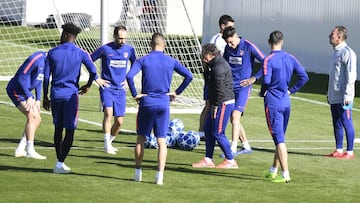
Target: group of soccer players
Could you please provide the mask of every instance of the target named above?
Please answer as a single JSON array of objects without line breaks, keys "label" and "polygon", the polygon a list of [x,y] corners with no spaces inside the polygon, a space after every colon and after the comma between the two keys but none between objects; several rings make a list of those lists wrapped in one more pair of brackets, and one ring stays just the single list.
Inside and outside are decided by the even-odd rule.
[{"label": "group of soccer players", "polygon": [[[71,148],[77,126],[79,95],[86,93],[94,81],[98,84],[103,111],[104,152],[115,155],[117,150],[112,144],[120,130],[125,115],[126,101],[126,91],[129,86],[132,95],[139,105],[137,120],[137,138],[135,150],[135,181],[142,181],[142,172],[141,165],[144,154],[144,141],[153,129],[159,145],[158,168],[154,182],[162,186],[167,155],[166,134],[170,115],[169,104],[191,83],[192,73],[175,59],[163,53],[166,40],[161,33],[153,33],[151,41],[152,52],[136,60],[135,48],[126,44],[127,31],[125,26],[115,26],[113,35],[114,41],[100,47],[90,54],[75,45],[75,39],[82,30],[70,22],[62,26],[63,30],[60,44],[47,52],[36,52],[25,60],[7,86],[7,93],[15,105],[27,118],[24,133],[15,152],[16,157],[27,157],[37,159],[47,159],[35,151],[34,144],[35,133],[41,121],[40,112],[41,92],[43,88],[43,108],[52,112],[54,127],[54,141],[57,159],[53,172],[61,174],[71,173],[71,169],[64,162]],[[201,53],[204,63],[204,98],[206,102],[200,117],[199,133],[205,132],[206,146],[206,156],[199,162],[191,165],[196,168],[222,168],[227,169],[238,168],[235,157],[240,154],[248,154],[253,153],[240,120],[251,92],[251,85],[262,76],[263,80],[261,95],[264,99],[265,114],[269,130],[275,144],[274,162],[265,175],[274,182],[289,183],[290,179],[287,160],[287,149],[285,143],[285,134],[290,114],[290,95],[296,93],[309,79],[307,73],[295,57],[282,50],[284,39],[282,31],[271,31],[268,41],[272,51],[267,57],[251,42],[238,35],[234,26],[234,19],[228,15],[222,15],[219,20],[220,32],[213,37],[210,43],[204,45]],[[347,152],[343,153],[342,148],[343,126],[347,129],[347,136],[354,139],[350,108],[345,109],[337,101],[330,100],[337,150],[328,156],[342,158],[354,158],[352,145],[348,144]],[[353,52],[345,43],[346,31],[345,27],[336,27],[329,37],[334,49],[338,47],[343,48],[340,56],[350,64],[346,69],[352,80],[354,79],[354,68],[351,62],[356,64],[356,57]],[[351,105],[354,97],[353,84],[347,84],[346,102],[334,85],[329,85],[330,98],[341,98],[341,104]],[[213,158],[214,147],[216,140],[225,154],[220,155],[226,159],[220,164],[215,166]],[[183,75],[183,81],[174,92],[169,92],[173,72]],[[90,74],[87,84],[79,88],[80,69],[83,63]],[[230,145],[225,134],[226,124],[230,118],[232,126],[232,141]],[[137,91],[133,77],[142,70],[141,92]],[[341,68],[341,62],[335,61],[334,80],[344,77],[335,70]],[[94,63],[98,58],[102,59],[101,76],[98,76]],[[263,66],[253,76],[253,70],[255,59]],[[293,73],[298,76],[297,82],[289,86]],[[239,137],[244,147],[237,151]],[[282,175],[278,176],[278,167],[282,168]],[[51,76],[50,100],[48,96]],[[332,40],[333,35],[341,37]],[[33,97],[32,89],[37,93]],[[66,133],[63,139],[63,129]]]}]

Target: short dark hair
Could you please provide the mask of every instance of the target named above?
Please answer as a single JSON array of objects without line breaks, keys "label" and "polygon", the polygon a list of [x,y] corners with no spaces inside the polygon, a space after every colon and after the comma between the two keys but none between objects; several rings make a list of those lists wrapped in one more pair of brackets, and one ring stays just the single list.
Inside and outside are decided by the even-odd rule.
[{"label": "short dark hair", "polygon": [[74,24],[72,23],[67,23],[63,25],[62,26],[63,32],[67,34],[70,34],[76,37],[81,31],[81,28],[80,28]]},{"label": "short dark hair", "polygon": [[233,23],[235,22],[233,18],[230,16],[225,14],[225,15],[220,16],[218,23],[219,23],[219,27],[221,27],[222,24],[227,24],[229,22],[233,22]]},{"label": "short dark hair", "polygon": [[154,47],[155,45],[159,45],[160,43],[165,41],[165,38],[163,34],[159,33],[155,33],[152,35],[151,42],[151,46]]},{"label": "short dark hair", "polygon": [[117,35],[119,30],[122,30],[127,31],[127,28],[126,27],[122,25],[119,25],[114,27],[114,31],[113,34],[116,35]]},{"label": "short dark hair", "polygon": [[214,46],[216,45],[212,43],[208,43],[202,46],[202,55],[206,55],[209,54],[215,56],[221,55],[220,54],[220,50],[218,50],[216,46]]},{"label": "short dark hair", "polygon": [[236,33],[236,29],[233,27],[226,27],[223,32],[222,38],[225,40],[229,38],[229,37],[233,37]]},{"label": "short dark hair", "polygon": [[346,27],[341,25],[337,25],[335,28],[338,30],[338,34],[341,38],[342,37],[343,40],[346,40],[347,38],[347,31]]},{"label": "short dark hair", "polygon": [[270,35],[268,41],[269,44],[272,45],[278,44],[280,41],[284,39],[283,33],[280,31],[273,31]]}]

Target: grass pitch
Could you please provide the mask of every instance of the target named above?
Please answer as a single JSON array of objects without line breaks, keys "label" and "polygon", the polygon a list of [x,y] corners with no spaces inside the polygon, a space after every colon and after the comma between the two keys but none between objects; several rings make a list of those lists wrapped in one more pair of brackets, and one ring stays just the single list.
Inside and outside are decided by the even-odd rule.
[{"label": "grass pitch", "polygon": [[[107,155],[102,151],[103,139],[101,127],[102,114],[99,110],[99,100],[97,87],[92,87],[89,94],[81,97],[79,117],[82,119],[75,133],[74,145],[65,163],[72,168],[72,173],[67,175],[53,174],[52,170],[56,161],[55,151],[53,147],[53,128],[51,116],[48,111],[42,114],[42,123],[37,132],[35,146],[40,153],[47,156],[47,160],[36,160],[24,158],[14,158],[14,151],[22,134],[25,119],[14,106],[9,105],[10,101],[3,90],[0,94],[0,178],[0,202],[137,202],[305,202],[357,202],[360,198],[360,158],[358,154],[359,144],[355,144],[355,160],[339,160],[322,156],[332,152],[335,146],[332,130],[330,110],[324,92],[325,81],[316,79],[314,75],[309,78],[320,83],[315,85],[311,83],[303,88],[304,91],[292,96],[292,111],[287,133],[287,143],[289,154],[289,167],[292,180],[291,184],[275,184],[264,178],[263,173],[272,163],[274,146],[266,127],[262,99],[257,96],[258,85],[256,84],[242,121],[253,149],[253,154],[237,156],[239,169],[231,170],[207,169],[192,169],[191,164],[200,160],[205,154],[204,141],[194,151],[184,151],[176,149],[169,149],[163,187],[154,184],[157,161],[157,149],[146,149],[143,166],[143,182],[139,183],[132,180],[134,172],[134,144],[137,136],[121,132],[113,145],[119,149],[118,155]],[[170,118],[178,118],[184,121],[186,130],[197,130],[199,114],[172,114]],[[124,130],[135,131],[135,114],[127,114],[124,123]],[[354,108],[353,115],[355,130],[359,130],[360,111]],[[215,163],[219,163],[223,160],[218,156],[223,152],[217,147],[214,155]],[[226,135],[230,138],[231,127],[229,123]],[[6,82],[0,82],[0,88],[4,90]],[[357,108],[360,103],[357,96],[354,107]]]}]

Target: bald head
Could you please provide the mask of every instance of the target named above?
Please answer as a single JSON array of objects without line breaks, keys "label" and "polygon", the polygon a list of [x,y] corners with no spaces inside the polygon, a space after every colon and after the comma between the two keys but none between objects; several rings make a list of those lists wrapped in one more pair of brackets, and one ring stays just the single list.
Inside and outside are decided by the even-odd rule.
[{"label": "bald head", "polygon": [[164,36],[160,33],[154,33],[152,36],[151,42],[151,46],[153,50],[162,51],[164,50],[165,46],[165,40]]}]

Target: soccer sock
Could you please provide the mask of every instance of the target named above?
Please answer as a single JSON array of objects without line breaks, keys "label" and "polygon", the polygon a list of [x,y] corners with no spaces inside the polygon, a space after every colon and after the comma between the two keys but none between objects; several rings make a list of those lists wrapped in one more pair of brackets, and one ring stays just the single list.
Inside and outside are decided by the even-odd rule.
[{"label": "soccer sock", "polygon": [[212,162],[212,159],[208,157],[205,157],[205,161],[208,162]]},{"label": "soccer sock", "polygon": [[56,166],[58,168],[59,168],[63,167],[64,163],[64,162],[57,161]]},{"label": "soccer sock", "polygon": [[347,154],[352,155],[353,155],[353,151],[347,151]]},{"label": "soccer sock", "polygon": [[337,152],[342,153],[343,153],[343,149],[336,149]]},{"label": "soccer sock", "polygon": [[25,134],[24,135],[20,140],[19,144],[17,148],[19,150],[25,150],[25,148],[27,144],[27,140]]},{"label": "soccer sock", "polygon": [[237,152],[237,148],[238,142],[236,141],[232,141],[231,150],[234,154],[235,153]]},{"label": "soccer sock", "polygon": [[162,184],[163,182],[163,172],[158,171],[156,174],[156,183],[158,184]]},{"label": "soccer sock", "polygon": [[107,148],[110,142],[110,136],[112,135],[108,134],[104,134],[104,147]]},{"label": "soccer sock", "polygon": [[252,149],[251,148],[250,145],[248,141],[245,141],[242,143],[243,147],[244,148],[248,150]]},{"label": "soccer sock", "polygon": [[275,167],[271,166],[269,170],[271,174],[272,173],[277,173],[278,169]]},{"label": "soccer sock", "polygon": [[288,180],[290,179],[289,171],[283,171],[282,173],[282,177]]},{"label": "soccer sock", "polygon": [[116,136],[112,136],[111,134],[110,139],[110,143],[111,143],[115,140]]},{"label": "soccer sock", "polygon": [[27,141],[27,152],[30,153],[34,152],[35,151],[34,146],[34,141]]},{"label": "soccer sock", "polygon": [[206,134],[202,131],[199,131],[198,133],[200,137],[204,137],[205,135]]}]

